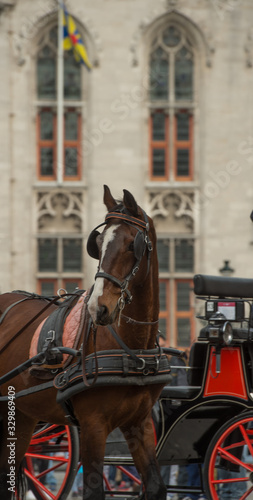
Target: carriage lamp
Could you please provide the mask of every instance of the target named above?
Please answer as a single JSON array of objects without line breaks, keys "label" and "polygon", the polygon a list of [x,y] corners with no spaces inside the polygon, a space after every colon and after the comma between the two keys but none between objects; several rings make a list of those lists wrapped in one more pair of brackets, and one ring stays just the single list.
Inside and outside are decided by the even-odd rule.
[{"label": "carriage lamp", "polygon": [[215,344],[219,344],[223,343],[227,345],[230,345],[233,339],[233,329],[231,323],[226,319],[225,315],[220,312],[215,312],[213,316],[209,320],[214,323],[209,324],[208,329],[208,337],[210,340],[215,342]]},{"label": "carriage lamp", "polygon": [[223,329],[223,335],[222,333],[224,343],[227,345],[231,344],[232,340],[233,340],[233,329],[231,323],[228,321],[226,321],[223,326],[222,331]]}]

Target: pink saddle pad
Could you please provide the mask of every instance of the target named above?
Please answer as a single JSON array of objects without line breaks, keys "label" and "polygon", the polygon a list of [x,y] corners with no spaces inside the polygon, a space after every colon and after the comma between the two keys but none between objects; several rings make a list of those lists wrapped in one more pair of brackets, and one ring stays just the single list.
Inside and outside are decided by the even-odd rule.
[{"label": "pink saddle pad", "polygon": [[[83,318],[85,317],[86,307],[86,303],[85,299],[88,294],[88,291],[85,291],[80,297],[77,302],[68,315],[65,321],[63,331],[62,339],[62,343],[64,347],[72,348],[76,348],[78,343],[83,325]],[[30,358],[38,354],[38,342],[41,330],[43,325],[47,318],[45,318],[39,325],[36,330],[34,334],[31,342],[29,354],[29,358]],[[63,361],[61,364],[61,366],[65,365],[69,356],[69,355],[63,353]],[[54,368],[51,364],[49,368]]]}]

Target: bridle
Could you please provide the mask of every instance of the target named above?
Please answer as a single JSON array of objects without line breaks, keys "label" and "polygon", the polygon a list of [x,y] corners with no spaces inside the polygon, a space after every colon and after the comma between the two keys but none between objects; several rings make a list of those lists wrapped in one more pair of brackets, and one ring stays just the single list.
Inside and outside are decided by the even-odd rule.
[{"label": "bridle", "polygon": [[125,278],[122,281],[114,276],[104,271],[98,270],[95,276],[95,280],[99,278],[104,278],[110,281],[119,288],[120,288],[121,294],[118,300],[118,306],[121,313],[126,304],[132,303],[132,295],[129,289],[129,283],[134,276],[135,276],[139,269],[141,261],[147,251],[147,269],[146,276],[148,275],[150,267],[150,263],[151,251],[153,250],[152,243],[149,237],[149,224],[147,215],[144,210],[142,210],[144,221],[133,216],[129,215],[122,210],[119,211],[109,212],[105,218],[105,222],[99,225],[93,230],[91,234],[98,236],[97,228],[107,224],[112,219],[120,220],[132,227],[134,227],[137,231],[134,242],[134,246],[135,262],[132,268]]}]

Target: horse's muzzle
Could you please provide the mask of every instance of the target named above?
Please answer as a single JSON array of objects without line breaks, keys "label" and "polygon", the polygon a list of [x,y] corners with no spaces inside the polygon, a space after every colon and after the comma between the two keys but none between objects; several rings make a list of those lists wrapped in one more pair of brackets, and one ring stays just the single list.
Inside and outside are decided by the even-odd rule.
[{"label": "horse's muzzle", "polygon": [[117,310],[114,310],[111,314],[109,311],[106,305],[101,305],[96,308],[96,310],[91,314],[93,321],[93,323],[98,326],[105,326],[114,323],[117,316]]},{"label": "horse's muzzle", "polygon": [[102,305],[98,307],[96,313],[96,324],[99,325],[105,326],[108,324],[112,324],[113,322],[113,318],[110,314],[108,309],[107,306],[103,305]]}]

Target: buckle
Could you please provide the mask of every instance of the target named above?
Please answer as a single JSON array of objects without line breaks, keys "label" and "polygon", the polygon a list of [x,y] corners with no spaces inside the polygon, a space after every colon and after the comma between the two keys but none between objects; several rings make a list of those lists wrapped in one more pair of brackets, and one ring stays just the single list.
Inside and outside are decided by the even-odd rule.
[{"label": "buckle", "polygon": [[55,338],[55,331],[53,330],[49,330],[47,333],[47,335],[52,334],[50,338],[49,336],[47,337],[46,337],[45,341],[48,342],[52,342],[50,343],[54,342]]}]

